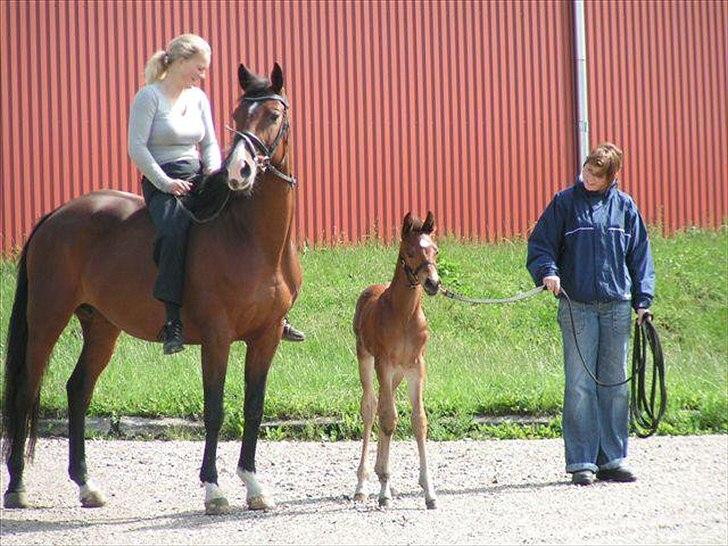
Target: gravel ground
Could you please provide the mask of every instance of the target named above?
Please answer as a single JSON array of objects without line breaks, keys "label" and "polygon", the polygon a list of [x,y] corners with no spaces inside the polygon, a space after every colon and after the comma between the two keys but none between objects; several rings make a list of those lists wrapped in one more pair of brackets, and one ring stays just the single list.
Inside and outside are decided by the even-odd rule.
[{"label": "gravel ground", "polygon": [[[92,474],[110,500],[104,508],[82,509],[77,500],[77,487],[67,479],[67,441],[63,439],[40,439],[34,464],[28,467],[26,484],[33,509],[2,511],[1,544],[256,544],[260,543],[355,544],[595,543],[728,544],[728,436],[665,437],[632,440],[630,462],[640,481],[629,484],[598,483],[588,487],[571,486],[564,472],[561,440],[429,442],[429,460],[438,496],[438,510],[427,510],[417,482],[418,474],[415,442],[395,442],[392,449],[391,470],[395,497],[390,509],[378,509],[376,476],[370,482],[372,496],[362,505],[351,502],[360,443],[259,442],[257,471],[279,505],[269,512],[252,512],[245,509],[245,491],[234,472],[239,452],[239,442],[222,442],[218,452],[219,482],[234,510],[225,516],[203,515],[204,490],[200,488],[197,478],[203,442],[171,441],[88,441],[87,455]],[[8,476],[2,467],[3,491]]]}]

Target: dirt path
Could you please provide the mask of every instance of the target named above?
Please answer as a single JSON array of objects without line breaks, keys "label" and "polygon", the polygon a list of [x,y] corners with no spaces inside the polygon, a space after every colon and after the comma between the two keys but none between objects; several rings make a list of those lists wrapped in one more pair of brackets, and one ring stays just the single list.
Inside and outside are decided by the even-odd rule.
[{"label": "dirt path", "polygon": [[[245,491],[234,472],[239,452],[237,441],[220,444],[218,464],[221,485],[234,509],[230,515],[211,517],[203,515],[203,492],[197,479],[203,442],[88,441],[87,452],[92,475],[108,495],[108,506],[98,509],[80,509],[75,485],[67,479],[67,440],[40,439],[35,462],[28,470],[27,489],[34,509],[2,511],[1,543],[5,546],[16,544],[256,544],[260,543],[355,544],[593,543],[728,544],[728,436],[664,437],[632,441],[630,463],[641,479],[633,484],[599,483],[589,487],[570,486],[563,471],[562,441],[466,441],[429,443],[431,464],[440,508],[428,512],[417,483],[416,452],[413,442],[396,442],[393,448],[392,473],[396,495],[391,508],[380,511],[375,495],[359,506],[352,503],[359,444],[355,442],[323,443],[259,442],[258,471],[279,506],[265,514],[245,510]],[[376,477],[371,482],[371,494],[377,491]],[[8,478],[2,467],[3,491]]]}]

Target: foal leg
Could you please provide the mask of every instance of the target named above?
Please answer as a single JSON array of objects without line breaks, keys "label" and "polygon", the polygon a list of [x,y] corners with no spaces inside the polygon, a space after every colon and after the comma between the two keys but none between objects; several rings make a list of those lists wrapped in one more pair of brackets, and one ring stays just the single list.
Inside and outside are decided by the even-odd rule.
[{"label": "foal leg", "polygon": [[264,336],[254,341],[249,342],[246,355],[245,374],[244,429],[240,456],[238,464],[237,473],[246,486],[248,507],[252,510],[263,510],[275,507],[275,503],[266,490],[258,481],[256,475],[255,460],[257,441],[264,408],[264,400],[267,377],[271,362],[277,348],[282,330],[282,322],[278,322],[275,326],[269,329]]},{"label": "foal leg", "polygon": [[419,456],[420,472],[419,483],[425,493],[426,505],[428,509],[436,509],[436,497],[427,466],[426,446],[427,428],[428,424],[423,402],[423,392],[425,372],[425,367],[424,360],[420,359],[419,365],[408,374],[408,388],[412,409],[411,423],[418,447]]},{"label": "foal leg", "polygon": [[358,347],[357,354],[358,354],[360,378],[363,390],[360,409],[364,427],[362,442],[362,450],[361,457],[357,473],[358,480],[354,495],[354,501],[361,501],[365,500],[366,496],[364,489],[365,484],[369,476],[370,472],[367,462],[368,454],[368,446],[376,413],[377,400],[375,395],[373,382],[374,378],[374,357],[361,347]]},{"label": "foal leg", "polygon": [[69,476],[80,488],[79,497],[83,507],[100,507],[106,503],[104,496],[94,483],[87,476],[87,468],[85,458],[85,418],[97,379],[108,363],[112,355],[120,330],[96,311],[83,308],[76,312],[83,330],[84,343],[81,354],[73,373],[66,384],[69,412]]},{"label": "foal leg", "polygon": [[223,395],[230,345],[230,340],[212,335],[202,341],[202,363],[204,404],[205,445],[201,469],[199,477],[205,488],[205,513],[209,515],[215,515],[227,513],[231,509],[228,502],[218,485],[218,476],[216,466],[216,457],[219,433],[224,418]]},{"label": "foal leg", "polygon": [[375,470],[380,482],[379,505],[386,508],[391,504],[392,495],[390,485],[389,456],[391,439],[397,424],[398,418],[395,402],[394,393],[397,386],[401,380],[401,377],[397,378],[389,367],[385,365],[377,368],[380,387],[378,408],[379,418],[379,437]]}]

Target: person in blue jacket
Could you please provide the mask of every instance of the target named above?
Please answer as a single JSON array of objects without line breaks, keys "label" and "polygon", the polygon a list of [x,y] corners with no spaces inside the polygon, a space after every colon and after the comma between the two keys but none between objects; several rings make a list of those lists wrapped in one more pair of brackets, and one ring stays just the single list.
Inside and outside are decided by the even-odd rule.
[{"label": "person in blue jacket", "polygon": [[629,399],[627,386],[598,386],[584,368],[575,344],[574,331],[587,366],[600,382],[611,385],[626,379],[626,365],[631,322],[631,308],[636,311],[638,323],[650,317],[649,309],[653,300],[655,276],[647,230],[637,207],[630,196],[617,188],[616,176],[621,169],[623,152],[612,143],[602,143],[586,157],[579,177],[574,185],[556,194],[541,216],[528,240],[527,267],[536,285],[543,285],[557,297],[563,289],[571,297],[574,328],[564,297],[559,298],[558,317],[564,349],[565,387],[562,424],[566,459],[566,472],[572,474],[572,483],[589,486],[596,479],[621,482],[635,481],[635,474],[624,464],[628,445]]}]

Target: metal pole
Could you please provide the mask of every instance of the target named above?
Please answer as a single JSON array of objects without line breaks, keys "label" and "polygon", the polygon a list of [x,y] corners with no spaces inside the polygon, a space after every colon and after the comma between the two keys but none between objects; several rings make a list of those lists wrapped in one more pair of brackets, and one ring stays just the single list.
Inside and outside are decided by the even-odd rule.
[{"label": "metal pole", "polygon": [[579,168],[582,166],[589,152],[589,128],[587,82],[585,25],[584,8],[584,0],[573,0],[574,10],[575,67],[576,92],[577,104],[577,135],[579,155]]}]

